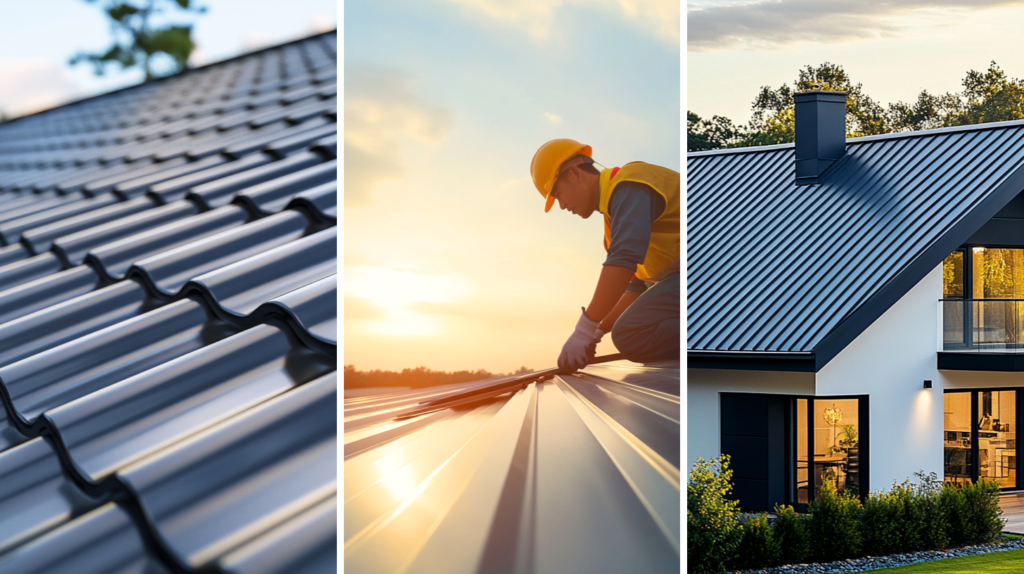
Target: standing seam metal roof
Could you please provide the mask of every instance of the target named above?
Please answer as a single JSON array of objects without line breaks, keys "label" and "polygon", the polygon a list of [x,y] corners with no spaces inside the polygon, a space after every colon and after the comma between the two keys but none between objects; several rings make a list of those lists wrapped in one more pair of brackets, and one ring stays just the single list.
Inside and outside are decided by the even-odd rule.
[{"label": "standing seam metal roof", "polygon": [[421,402],[501,384],[506,378],[345,399],[344,562],[347,572],[460,573],[674,573],[680,570],[680,361],[645,364],[618,361],[588,367],[579,373],[509,389],[503,395],[408,418],[422,408]]},{"label": "standing seam metal roof", "polygon": [[316,573],[336,571],[337,137],[336,32],[330,32],[0,124],[0,399],[0,572],[108,573],[148,572]]},{"label": "standing seam metal roof", "polygon": [[690,351],[816,352],[818,369],[1024,188],[1024,121],[847,140],[847,155],[833,165],[819,185],[797,186],[794,180],[794,145],[689,154],[687,163],[688,215],[688,344]]}]

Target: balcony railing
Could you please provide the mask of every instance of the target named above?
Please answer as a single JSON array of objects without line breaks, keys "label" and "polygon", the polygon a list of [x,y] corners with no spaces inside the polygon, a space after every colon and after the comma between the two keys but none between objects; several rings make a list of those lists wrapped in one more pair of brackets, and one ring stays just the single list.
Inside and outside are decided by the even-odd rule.
[{"label": "balcony railing", "polygon": [[940,332],[939,350],[949,352],[1010,353],[1024,354],[1024,299],[941,299],[939,312]]}]

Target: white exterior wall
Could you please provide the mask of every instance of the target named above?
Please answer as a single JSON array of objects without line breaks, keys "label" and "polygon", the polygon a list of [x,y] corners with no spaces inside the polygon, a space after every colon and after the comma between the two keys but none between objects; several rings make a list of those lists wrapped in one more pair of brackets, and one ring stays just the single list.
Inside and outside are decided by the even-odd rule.
[{"label": "white exterior wall", "polygon": [[[869,485],[872,490],[887,489],[895,482],[912,479],[915,471],[935,472],[941,479],[943,472],[943,397],[944,379],[937,369],[939,314],[939,300],[942,296],[942,268],[941,263],[816,374],[816,396],[869,395],[869,445],[870,467]],[[923,380],[933,380],[933,389],[923,389]]]},{"label": "white exterior wall", "polygon": [[687,467],[681,469],[687,476],[698,456],[707,459],[716,458],[721,454],[720,443],[720,392],[774,393],[810,395],[814,393],[814,373],[709,369],[687,369],[687,404],[686,435],[687,449],[685,458]]}]

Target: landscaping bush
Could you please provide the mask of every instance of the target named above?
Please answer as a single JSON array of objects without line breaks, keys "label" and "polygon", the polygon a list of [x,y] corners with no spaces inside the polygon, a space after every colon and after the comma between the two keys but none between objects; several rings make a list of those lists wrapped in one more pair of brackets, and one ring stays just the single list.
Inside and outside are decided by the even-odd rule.
[{"label": "landscaping bush", "polygon": [[737,555],[728,567],[732,570],[739,570],[760,569],[781,564],[779,560],[781,555],[780,541],[776,537],[775,529],[769,525],[767,514],[763,513],[759,515],[746,515],[740,519],[741,541],[737,549]]},{"label": "landscaping bush", "polygon": [[877,556],[897,553],[920,551],[924,546],[922,536],[925,525],[925,517],[922,505],[924,499],[908,481],[901,485],[894,484],[888,492],[871,492],[864,503],[860,522],[863,554]]},{"label": "landscaping bush", "polygon": [[950,486],[944,487],[940,495],[940,501],[948,523],[948,532],[949,542],[953,545],[986,542],[998,537],[1002,530],[1003,522],[1001,518],[1002,512],[998,504],[999,484],[993,481],[982,480],[975,484],[966,484],[960,489]]},{"label": "landscaping bush", "polygon": [[949,543],[948,533],[949,527],[947,515],[941,503],[940,495],[943,488],[947,488],[934,472],[927,474],[918,471],[915,475],[918,479],[916,486],[916,492],[923,517],[923,528],[921,532],[921,541],[924,549],[938,549],[947,547]]},{"label": "landscaping bush", "polygon": [[973,536],[966,542],[986,542],[997,538],[1001,533],[1003,527],[1002,512],[998,502],[1000,491],[1000,485],[994,481],[982,480],[975,484],[965,485],[962,490],[964,501],[964,509],[967,515],[967,531]]},{"label": "landscaping bush", "polygon": [[808,515],[797,513],[792,506],[781,507],[776,504],[775,511],[778,517],[773,526],[775,537],[779,543],[780,551],[780,564],[796,564],[803,563],[811,554],[810,550],[811,546],[807,527]]},{"label": "landscaping bush", "polygon": [[855,495],[848,492],[838,493],[832,483],[826,483],[820,490],[818,496],[809,506],[810,517],[809,526],[810,537],[813,542],[812,556],[817,561],[823,562],[858,557],[861,547],[861,533],[858,527],[858,518],[862,508]]},{"label": "landscaping bush", "polygon": [[736,550],[742,540],[743,532],[736,519],[738,514],[738,502],[725,499],[732,489],[732,471],[729,467],[729,455],[722,455],[720,459],[707,461],[699,457],[690,473],[687,488],[687,534],[688,538],[687,557],[688,572],[699,573],[721,573],[736,556]]}]

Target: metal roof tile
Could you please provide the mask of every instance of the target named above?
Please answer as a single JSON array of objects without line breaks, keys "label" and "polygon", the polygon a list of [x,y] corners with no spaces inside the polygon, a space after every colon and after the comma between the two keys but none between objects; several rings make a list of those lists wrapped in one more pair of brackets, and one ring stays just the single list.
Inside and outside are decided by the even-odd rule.
[{"label": "metal roof tile", "polygon": [[[261,405],[281,409],[322,386],[321,377],[335,390],[336,322],[336,150],[308,145],[336,133],[336,66],[318,36],[4,123],[0,127],[0,236],[11,244],[0,248],[0,478],[0,572],[178,572],[197,560],[213,571],[312,572],[335,568],[336,467],[327,458],[306,458],[313,466],[292,465],[301,450],[333,455],[336,430],[326,431],[309,443],[310,420],[263,428],[231,445],[243,450],[270,438],[273,445],[292,444],[282,459],[263,447],[260,465],[234,466],[237,494],[264,480],[276,498],[262,495],[223,514],[207,483],[170,477],[183,510],[204,518],[182,538],[171,535],[174,525],[146,515],[152,488],[133,491],[116,473],[128,464],[154,465],[171,450],[196,462],[197,433],[220,433]],[[312,499],[301,486],[313,478],[316,468],[323,478]],[[289,498],[306,501],[281,513],[272,504]],[[205,463],[207,470],[230,459],[232,449]],[[274,483],[289,468],[293,478]],[[187,538],[203,547],[193,552]]]}]

